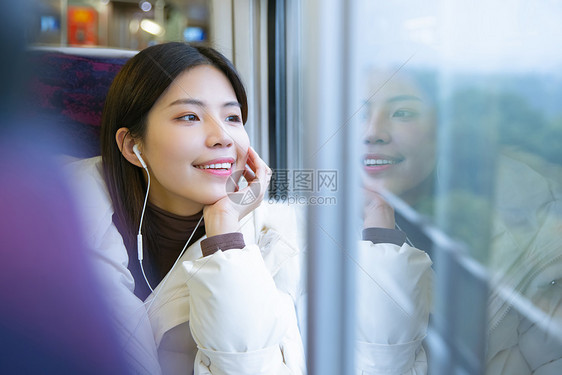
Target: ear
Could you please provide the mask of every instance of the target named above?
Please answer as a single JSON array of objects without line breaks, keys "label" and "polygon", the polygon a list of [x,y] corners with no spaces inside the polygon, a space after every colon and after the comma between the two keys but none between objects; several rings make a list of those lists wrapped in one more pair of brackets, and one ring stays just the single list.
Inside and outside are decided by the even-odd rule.
[{"label": "ear", "polygon": [[[133,151],[133,147],[135,144],[135,139],[131,136],[128,128],[123,127],[117,130],[116,135],[116,142],[118,147],[125,159],[127,159],[130,163],[134,165],[142,168],[142,166],[136,155]],[[141,146],[139,143],[139,151],[143,151]]]}]

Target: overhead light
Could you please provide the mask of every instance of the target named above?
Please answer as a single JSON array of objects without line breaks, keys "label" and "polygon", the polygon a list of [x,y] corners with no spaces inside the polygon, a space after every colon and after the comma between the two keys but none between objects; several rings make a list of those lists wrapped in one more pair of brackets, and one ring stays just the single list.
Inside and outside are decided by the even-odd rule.
[{"label": "overhead light", "polygon": [[163,34],[164,30],[162,26],[155,22],[151,20],[147,19],[143,19],[140,24],[141,29],[151,34],[156,35],[158,36]]},{"label": "overhead light", "polygon": [[140,8],[145,12],[149,12],[152,8],[152,6],[150,2],[146,1],[141,1],[139,5]]}]

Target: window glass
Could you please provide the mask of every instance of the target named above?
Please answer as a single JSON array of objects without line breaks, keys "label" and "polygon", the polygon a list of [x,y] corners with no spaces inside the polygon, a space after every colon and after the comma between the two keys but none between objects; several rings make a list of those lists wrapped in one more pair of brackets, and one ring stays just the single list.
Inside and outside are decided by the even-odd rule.
[{"label": "window glass", "polygon": [[[457,2],[437,1],[419,2],[406,0],[397,2],[361,1],[357,26],[360,51],[357,66],[364,76],[363,85],[362,184],[389,193],[397,208],[397,221],[413,244],[431,255],[436,273],[430,331],[439,337],[430,353],[430,361],[443,362],[433,365],[436,373],[461,368],[470,373],[483,367],[488,374],[531,373],[539,370],[554,374],[562,363],[562,290],[560,286],[562,271],[562,148],[559,143],[562,138],[562,75],[562,53],[552,46],[560,44],[562,37],[562,3],[551,1],[536,2],[522,0]],[[447,355],[441,355],[438,348],[446,347]]]}]

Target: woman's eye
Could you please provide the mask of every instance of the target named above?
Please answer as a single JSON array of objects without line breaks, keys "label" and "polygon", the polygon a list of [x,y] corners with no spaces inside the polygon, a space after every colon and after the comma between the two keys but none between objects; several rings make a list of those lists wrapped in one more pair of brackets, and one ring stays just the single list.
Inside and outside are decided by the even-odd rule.
[{"label": "woman's eye", "polygon": [[240,116],[236,115],[230,115],[232,116],[228,116],[226,119],[227,122],[233,122],[240,123],[242,122]]},{"label": "woman's eye", "polygon": [[199,119],[197,115],[193,114],[186,114],[188,115],[184,115],[178,118],[178,120],[186,121],[191,122],[198,121]]},{"label": "woman's eye", "polygon": [[411,120],[416,118],[419,116],[419,112],[412,110],[404,109],[400,109],[395,111],[392,115],[393,118],[397,118],[403,120]]}]

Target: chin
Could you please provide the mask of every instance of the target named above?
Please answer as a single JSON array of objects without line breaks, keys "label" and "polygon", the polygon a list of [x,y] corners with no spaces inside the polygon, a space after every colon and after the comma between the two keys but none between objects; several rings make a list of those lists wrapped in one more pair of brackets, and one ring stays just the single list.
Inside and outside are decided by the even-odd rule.
[{"label": "chin", "polygon": [[201,203],[205,205],[211,205],[217,202],[227,196],[228,195],[224,192],[220,194],[215,194],[209,195],[206,197],[204,197]]},{"label": "chin", "polygon": [[364,187],[369,190],[375,191],[390,190],[389,188],[393,185],[392,183],[386,180],[379,179],[375,179],[368,176],[368,177],[364,179],[363,184],[364,182]]}]

